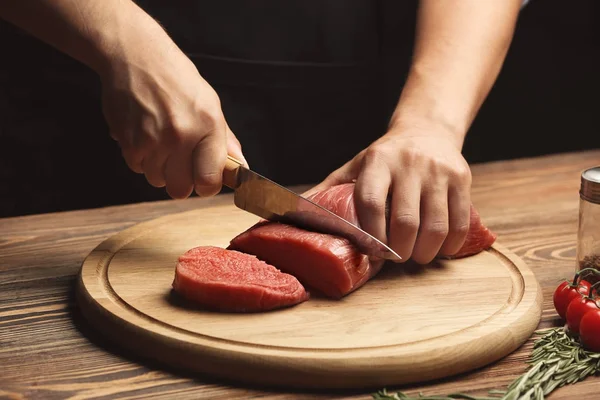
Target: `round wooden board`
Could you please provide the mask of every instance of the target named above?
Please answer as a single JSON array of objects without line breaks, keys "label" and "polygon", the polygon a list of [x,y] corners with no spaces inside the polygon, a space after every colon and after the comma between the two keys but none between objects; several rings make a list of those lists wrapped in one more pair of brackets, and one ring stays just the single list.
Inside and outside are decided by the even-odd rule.
[{"label": "round wooden board", "polygon": [[430,380],[468,371],[495,361],[510,353],[526,341],[537,327],[541,314],[542,293],[533,273],[521,259],[500,245],[474,256],[456,260],[442,260],[431,265],[389,264],[373,279],[360,289],[341,300],[329,300],[313,294],[309,301],[287,309],[255,314],[228,314],[204,311],[181,300],[171,291],[177,257],[190,248],[201,245],[227,246],[230,239],[256,222],[258,218],[231,205],[196,210],[162,217],[127,229],[101,243],[83,262],[78,285],[78,300],[82,311],[95,327],[120,344],[144,356],[187,370],[254,384],[312,388],[356,388],[379,387]]}]

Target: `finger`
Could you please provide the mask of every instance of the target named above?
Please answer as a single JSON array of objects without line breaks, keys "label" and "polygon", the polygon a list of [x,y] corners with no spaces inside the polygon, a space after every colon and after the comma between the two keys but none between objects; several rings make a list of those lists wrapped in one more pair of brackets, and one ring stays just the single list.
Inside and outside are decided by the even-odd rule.
[{"label": "finger", "polygon": [[448,234],[448,185],[440,182],[436,182],[421,191],[421,218],[419,230],[413,251],[412,259],[420,264],[425,264],[431,262],[438,253]]},{"label": "finger", "polygon": [[470,191],[468,186],[451,186],[448,191],[449,230],[448,235],[440,250],[440,255],[446,256],[450,256],[458,252],[464,243],[468,234],[470,221]]},{"label": "finger", "polygon": [[148,182],[153,186],[158,188],[166,186],[165,175],[165,164],[167,160],[167,154],[158,151],[154,151],[149,157],[144,158],[142,165],[144,173]]},{"label": "finger", "polygon": [[393,181],[392,194],[390,204],[389,229],[389,246],[400,255],[404,262],[411,258],[417,237],[420,223],[420,207],[421,185],[418,175],[407,175],[400,178],[396,177]]},{"label": "finger", "polygon": [[370,160],[364,159],[363,168],[356,180],[354,199],[360,226],[367,232],[374,236],[381,241],[387,243],[385,207],[391,181],[391,177],[388,167],[381,161],[377,159]]},{"label": "finger", "polygon": [[183,199],[189,197],[193,191],[192,152],[192,147],[188,145],[189,146],[181,146],[171,153],[165,163],[164,175],[165,179],[167,193],[174,199]]},{"label": "finger", "polygon": [[249,165],[243,154],[241,144],[237,138],[229,128],[227,125],[227,154],[235,158],[239,161],[241,161],[243,165],[247,168],[249,168]]},{"label": "finger", "polygon": [[215,195],[222,189],[222,175],[227,156],[227,142],[225,132],[214,131],[214,132],[206,136],[198,142],[193,151],[192,157],[193,167],[193,176],[194,188],[197,194],[202,197]]}]

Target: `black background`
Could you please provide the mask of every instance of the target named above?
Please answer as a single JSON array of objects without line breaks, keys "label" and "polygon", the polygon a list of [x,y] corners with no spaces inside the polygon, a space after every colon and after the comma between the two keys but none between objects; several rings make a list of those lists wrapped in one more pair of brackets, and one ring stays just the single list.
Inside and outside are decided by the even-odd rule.
[{"label": "black background", "polygon": [[[117,145],[108,135],[100,107],[100,84],[95,74],[75,61],[41,42],[28,36],[6,23],[0,23],[0,43],[2,47],[0,69],[0,217],[95,207],[168,198],[164,190],[151,187],[142,176],[127,170]],[[463,153],[470,163],[596,148],[600,145],[599,102],[600,87],[598,78],[600,53],[599,4],[594,0],[533,0],[521,13],[514,39],[500,75],[468,134]],[[257,170],[285,184],[310,183],[323,178],[327,171],[373,138],[354,136],[354,147],[343,148],[340,138],[333,137],[322,145],[332,150],[339,143],[338,158],[331,161],[313,160],[310,154],[283,152],[270,166],[261,164],[260,145],[247,139],[241,141],[252,155],[250,161]],[[406,50],[413,41],[411,21],[405,21],[402,27]],[[225,112],[239,97],[224,95]],[[292,160],[285,173],[278,174],[274,166]],[[398,62],[405,62],[411,52],[399,52]],[[296,99],[300,108],[311,101],[311,97]],[[253,96],[252,87],[239,92],[239,96]],[[232,130],[236,131],[236,121],[232,116]],[[220,91],[219,82],[214,82],[215,88]],[[300,166],[298,160],[310,160]],[[299,125],[298,130],[311,128]]]}]

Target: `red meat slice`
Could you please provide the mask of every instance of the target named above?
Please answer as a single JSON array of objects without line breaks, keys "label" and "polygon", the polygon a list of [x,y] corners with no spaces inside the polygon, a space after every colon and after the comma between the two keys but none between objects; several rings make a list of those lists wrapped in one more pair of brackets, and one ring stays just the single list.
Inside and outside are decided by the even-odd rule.
[{"label": "red meat slice", "polygon": [[464,243],[457,253],[447,258],[460,258],[476,254],[491,247],[497,238],[497,235],[484,225],[479,214],[473,205],[471,205],[470,212],[470,224],[468,233]]},{"label": "red meat slice", "polygon": [[[229,248],[255,255],[259,258],[295,276],[304,284],[318,290],[327,296],[334,298],[340,298],[359,288],[379,272],[383,264],[382,260],[370,259],[361,253],[346,239],[331,235],[309,231],[285,224],[262,221],[232,239]],[[335,186],[309,196],[312,201],[358,225],[358,219],[354,202],[354,183],[349,183]],[[471,205],[470,229],[464,244],[452,258],[457,258],[475,254],[490,247],[496,239],[496,235],[483,225],[476,209]]]},{"label": "red meat slice", "polygon": [[354,197],[354,183],[347,183],[334,186],[327,189],[308,196],[308,199],[349,221],[354,224],[359,225],[357,213],[355,208]]},{"label": "red meat slice", "polygon": [[[259,258],[297,277],[302,283],[315,289],[329,297],[338,299],[359,288],[380,271],[384,261],[372,259],[358,251],[356,247],[347,239],[332,235],[308,231],[294,226],[280,223],[261,221],[232,240],[229,249],[234,249],[255,255]],[[353,187],[339,185],[309,197],[312,201],[352,222],[357,223],[352,192]]]},{"label": "red meat slice", "polygon": [[281,223],[264,221],[255,225],[232,240],[229,248],[256,255],[260,259],[277,266],[282,270],[295,276],[304,284],[318,290],[325,295],[332,298],[339,299],[360,287],[376,274],[382,268],[383,260],[371,261],[366,255],[362,254],[346,239],[331,235],[307,231],[297,227]]},{"label": "red meat slice", "polygon": [[180,256],[176,268],[173,288],[184,297],[208,308],[220,311],[237,312],[255,312],[272,310],[291,306],[300,303],[309,299],[309,294],[294,276],[285,273],[251,255],[212,246],[201,246],[192,249]]},{"label": "red meat slice", "polygon": [[[309,198],[316,203],[343,217],[353,223],[359,225],[354,203],[354,183],[348,183],[335,186],[324,191],[313,194]],[[450,258],[459,258],[476,254],[492,246],[498,236],[486,227],[482,222],[479,213],[471,203],[470,210],[470,227],[462,247]]]}]

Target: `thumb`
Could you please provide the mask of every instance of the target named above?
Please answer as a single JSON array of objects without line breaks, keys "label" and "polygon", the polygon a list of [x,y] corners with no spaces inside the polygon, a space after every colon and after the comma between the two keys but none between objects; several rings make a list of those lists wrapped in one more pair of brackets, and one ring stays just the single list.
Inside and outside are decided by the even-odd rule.
[{"label": "thumb", "polygon": [[243,154],[240,142],[234,134],[230,129],[228,125],[226,129],[227,131],[227,153],[241,162],[246,168],[250,168]]}]

